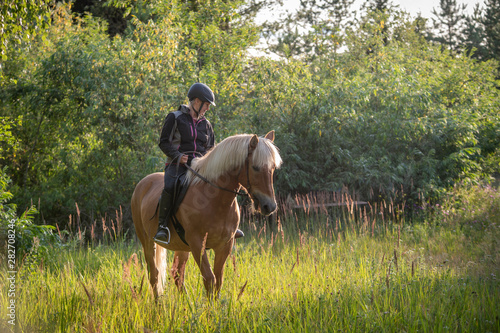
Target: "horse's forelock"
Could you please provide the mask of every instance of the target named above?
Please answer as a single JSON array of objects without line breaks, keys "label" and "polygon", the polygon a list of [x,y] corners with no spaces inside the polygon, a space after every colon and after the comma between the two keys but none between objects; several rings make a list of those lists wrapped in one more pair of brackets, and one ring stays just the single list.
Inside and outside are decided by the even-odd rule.
[{"label": "horse's forelock", "polygon": [[262,137],[259,139],[259,143],[253,154],[252,163],[256,166],[261,167],[274,168],[278,168],[282,165],[282,160],[278,150],[272,141]]}]

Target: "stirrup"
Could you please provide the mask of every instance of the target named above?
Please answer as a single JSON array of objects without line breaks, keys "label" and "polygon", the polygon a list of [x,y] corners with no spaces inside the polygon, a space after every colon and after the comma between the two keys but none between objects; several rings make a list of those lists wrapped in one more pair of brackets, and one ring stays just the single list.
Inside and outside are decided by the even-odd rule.
[{"label": "stirrup", "polygon": [[[155,243],[160,244],[158,245],[164,246],[168,245],[170,243],[171,235],[170,231],[168,227],[165,227],[160,225],[158,229],[157,233],[154,238]],[[156,237],[160,231],[161,230],[166,230],[168,234],[168,238],[166,242],[163,240],[156,238]]]}]

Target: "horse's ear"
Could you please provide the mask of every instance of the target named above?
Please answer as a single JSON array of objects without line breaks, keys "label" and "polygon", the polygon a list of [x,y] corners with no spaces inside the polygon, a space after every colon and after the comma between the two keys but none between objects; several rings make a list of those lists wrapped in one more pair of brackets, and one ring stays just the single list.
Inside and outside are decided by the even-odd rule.
[{"label": "horse's ear", "polygon": [[273,142],[274,142],[275,136],[275,132],[276,131],[272,130],[266,134],[265,137],[267,139]]},{"label": "horse's ear", "polygon": [[253,152],[256,148],[258,144],[259,140],[257,135],[253,135],[250,141],[249,146],[249,154]]}]

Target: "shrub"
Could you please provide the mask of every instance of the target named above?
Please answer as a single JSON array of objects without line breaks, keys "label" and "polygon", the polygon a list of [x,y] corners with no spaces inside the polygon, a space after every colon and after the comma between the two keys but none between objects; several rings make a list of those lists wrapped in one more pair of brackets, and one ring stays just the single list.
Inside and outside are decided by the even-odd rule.
[{"label": "shrub", "polygon": [[[10,180],[6,175],[5,169],[0,169],[0,235],[3,235],[1,243],[2,250],[1,254],[13,253],[6,250],[12,248],[7,244],[14,245],[16,258],[18,259],[17,263],[27,255],[29,255],[29,260],[37,262],[50,260],[48,248],[61,245],[58,235],[53,232],[55,227],[48,225],[37,225],[33,223],[34,216],[37,212],[36,208],[32,206],[19,216],[16,213],[16,205],[11,203],[6,203],[12,198],[12,194],[6,190]],[[15,231],[15,244],[8,243],[9,230],[12,230],[12,225]]]}]

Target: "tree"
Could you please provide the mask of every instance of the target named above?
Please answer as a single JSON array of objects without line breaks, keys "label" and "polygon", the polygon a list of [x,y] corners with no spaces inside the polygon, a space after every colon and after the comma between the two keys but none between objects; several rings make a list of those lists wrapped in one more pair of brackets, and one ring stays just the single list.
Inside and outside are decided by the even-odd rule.
[{"label": "tree", "polygon": [[488,60],[488,52],[486,42],[486,38],[483,21],[482,11],[478,3],[477,4],[472,15],[468,15],[465,17],[465,21],[463,33],[463,47],[467,53],[471,53],[474,58],[481,60]]},{"label": "tree", "polygon": [[[259,134],[269,128],[277,129],[277,144],[286,160],[276,180],[277,192],[307,192],[313,190],[340,190],[344,184],[366,198],[394,193],[394,189],[403,189],[408,201],[423,193],[427,198],[458,182],[476,182],[484,174],[491,174],[498,151],[498,142],[495,136],[498,120],[499,95],[494,88],[493,64],[489,62],[478,62],[463,54],[455,54],[426,41],[422,35],[423,23],[395,10],[369,11],[349,28],[344,38],[347,50],[333,58],[331,54],[321,54],[314,59],[298,56],[282,61],[259,60],[250,80],[255,86],[246,110],[250,110],[248,122]],[[374,51],[366,53],[368,46]]]},{"label": "tree", "polygon": [[[144,170],[154,171],[154,150],[157,132],[164,115],[163,108],[178,104],[183,88],[179,77],[186,62],[191,61],[190,54],[177,49],[178,26],[173,23],[176,13],[148,25],[137,22],[134,34],[127,39],[117,37],[109,39],[104,21],[90,17],[80,18],[71,17],[67,6],[60,6],[59,10],[53,13],[53,23],[49,29],[46,43],[34,42],[31,51],[25,54],[26,62],[11,58],[5,64],[9,83],[1,91],[0,112],[14,120],[22,116],[23,125],[13,126],[12,132],[18,144],[17,154],[3,155],[1,162],[9,166],[14,185],[12,189],[21,210],[40,199],[42,216],[49,222],[71,213],[75,202],[81,204],[82,212],[88,216],[95,214],[105,214],[110,207],[124,206],[130,195],[127,190]],[[178,65],[175,75],[172,69]],[[61,219],[60,226],[67,219]],[[16,78],[16,84],[10,78]]]},{"label": "tree", "polygon": [[186,94],[190,85],[198,80],[209,84],[216,93],[218,107],[211,112],[210,119],[217,131],[218,139],[227,136],[233,120],[240,122],[233,103],[240,99],[246,84],[243,75],[247,61],[244,50],[257,39],[257,29],[246,20],[240,18],[236,2],[200,2],[197,13],[190,11],[190,7],[175,1],[159,1],[147,8],[131,9],[139,15],[132,18],[124,34],[109,38],[106,21],[91,15],[80,16],[71,14],[68,6],[60,6],[54,11],[46,42],[34,41],[32,49],[21,57],[12,57],[5,62],[7,83],[0,91],[0,113],[7,116],[18,146],[15,154],[9,154],[13,148],[2,149],[1,163],[10,167],[9,172],[14,185],[12,190],[21,210],[32,202],[41,201],[40,217],[50,223],[59,218],[59,226],[65,221],[77,202],[83,214],[90,218],[112,212],[120,205],[127,208],[133,184],[146,174],[162,170],[164,156],[156,145],[163,120],[167,113],[186,101]]},{"label": "tree", "polygon": [[125,18],[126,8],[113,6],[110,1],[90,0],[74,0],[71,8],[72,12],[83,16],[85,13],[89,13],[96,17],[103,18],[108,24],[108,34],[112,37],[118,34],[123,34],[131,17]]},{"label": "tree", "polygon": [[[217,133],[217,141],[229,135],[244,132],[263,134],[272,129],[277,131],[277,143],[286,162],[277,176],[276,193],[317,190],[337,190],[345,184],[367,198],[372,192],[387,193],[402,186],[409,194],[438,191],[458,181],[478,180],[480,176],[498,172],[498,125],[499,93],[494,87],[495,61],[477,62],[465,53],[455,54],[421,38],[424,23],[394,9],[369,11],[347,24],[338,15],[311,7],[313,2],[304,2],[311,10],[301,23],[314,22],[308,31],[297,31],[298,47],[288,59],[274,60],[262,57],[250,58],[246,51],[257,41],[259,28],[250,21],[253,11],[246,3],[230,1],[184,1],[178,0],[148,1],[114,0],[112,4],[131,12],[126,30],[110,39],[107,21],[90,15],[71,15],[67,6],[60,5],[54,9],[46,40],[32,39],[30,50],[14,43],[4,64],[4,78],[0,97],[0,159],[13,182],[11,190],[21,211],[40,199],[39,216],[49,223],[57,221],[61,228],[77,202],[83,219],[90,223],[122,206],[126,210],[134,184],[146,174],[162,170],[164,156],[156,146],[164,115],[186,101],[186,93],[192,82],[201,81],[212,87],[216,95],[217,107],[210,110],[209,117]],[[314,6],[331,6],[333,1],[320,1]]]},{"label": "tree", "polygon": [[464,21],[465,17],[463,13],[466,8],[466,4],[458,5],[457,4],[456,0],[440,0],[439,12],[434,7],[432,13],[436,18],[432,18],[435,31],[436,29],[436,35],[430,39],[440,43],[450,50],[459,51],[461,44]]},{"label": "tree", "polygon": [[363,3],[362,9],[366,12],[362,19],[364,21],[363,26],[367,27],[366,31],[371,30],[374,35],[369,37],[375,40],[380,40],[383,42],[369,45],[366,51],[367,54],[372,54],[379,46],[387,46],[389,42],[389,38],[388,34],[389,30],[389,17],[391,17],[394,8],[390,0],[374,0]]},{"label": "tree", "polygon": [[488,52],[488,58],[496,59],[500,61],[500,0],[486,0],[486,7],[483,22],[484,26],[484,30],[486,37],[486,45]]},{"label": "tree", "polygon": [[7,60],[7,51],[9,44],[14,42],[18,44],[29,43],[34,35],[43,33],[50,23],[49,0],[32,1],[28,0],[4,0],[0,6],[0,54],[3,61]]},{"label": "tree", "polygon": [[316,56],[327,54],[335,54],[341,47],[343,43],[344,28],[343,25],[348,23],[352,16],[350,10],[355,0],[302,0],[301,7],[297,14],[297,19],[306,21],[307,26],[312,28],[307,37],[306,41],[310,44],[310,48]]},{"label": "tree", "polygon": [[305,57],[312,60],[321,55],[330,54],[335,54],[342,48],[345,25],[348,24],[351,15],[350,8],[355,0],[301,0],[300,7],[296,12],[286,14],[281,20],[264,24],[264,34],[270,51],[286,59]]}]

